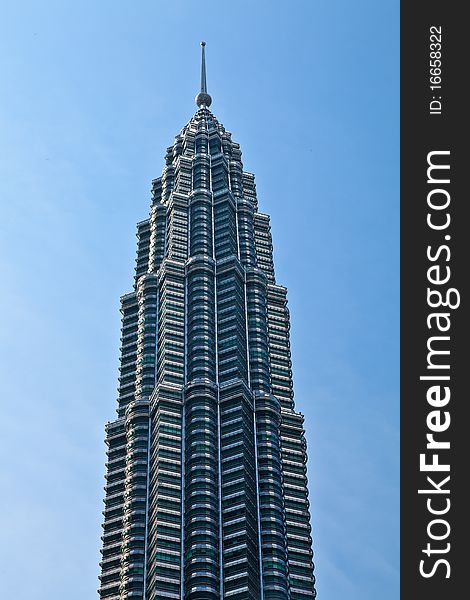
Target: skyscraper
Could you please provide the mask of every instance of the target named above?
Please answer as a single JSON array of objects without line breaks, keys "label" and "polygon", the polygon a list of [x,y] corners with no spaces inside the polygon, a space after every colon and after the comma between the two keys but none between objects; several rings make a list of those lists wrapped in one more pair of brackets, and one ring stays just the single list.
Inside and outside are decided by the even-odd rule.
[{"label": "skyscraper", "polygon": [[167,150],[163,175],[153,181],[150,217],[137,225],[138,242],[134,290],[121,298],[122,338],[117,419],[106,425],[107,463],[100,597],[109,600],[223,600],[304,600],[315,597],[306,470],[306,447],[302,415],[294,409],[286,289],[275,281],[269,217],[258,210],[254,175],[243,170],[240,147],[209,110],[212,100],[207,91],[203,41],[200,92],[196,97],[197,111]]}]

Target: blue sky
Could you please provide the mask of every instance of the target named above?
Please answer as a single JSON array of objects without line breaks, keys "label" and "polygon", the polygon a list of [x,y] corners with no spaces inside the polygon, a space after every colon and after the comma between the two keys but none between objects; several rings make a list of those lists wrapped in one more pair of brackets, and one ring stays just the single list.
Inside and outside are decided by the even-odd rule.
[{"label": "blue sky", "polygon": [[0,298],[0,362],[2,389],[0,564],[3,596],[20,600],[79,600],[96,597],[105,454],[104,422],[114,418],[119,344],[119,296],[130,290],[135,254],[135,224],[148,216],[150,180],[162,172],[164,151],[195,110],[193,99],[198,89],[199,40],[207,40],[208,86],[213,99],[212,110],[242,146],[245,169],[256,174],[260,209],[272,216],[277,280],[289,288],[296,403],[305,416],[309,447],[309,475],[318,595],[321,600],[390,600],[398,598],[398,115],[398,1],[307,0],[292,2],[157,2],[24,0],[2,3],[0,26],[0,264],[2,287]]}]

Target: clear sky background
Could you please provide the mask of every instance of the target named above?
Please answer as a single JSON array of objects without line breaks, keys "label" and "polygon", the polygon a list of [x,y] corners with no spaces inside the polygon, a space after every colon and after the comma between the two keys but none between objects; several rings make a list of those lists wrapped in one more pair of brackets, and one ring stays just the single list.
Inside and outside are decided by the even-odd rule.
[{"label": "clear sky background", "polygon": [[162,173],[164,151],[195,111],[194,96],[198,92],[200,40],[207,40],[208,85],[214,113],[241,145],[245,169],[256,174],[260,210],[272,216],[277,281],[288,287],[292,324],[293,362],[297,407],[305,414],[309,448],[309,475],[318,600],[395,600],[398,596],[398,250],[398,0],[308,0],[288,2],[161,1],[61,0],[2,1],[0,13],[0,367],[1,371],[0,496],[0,575],[3,597],[18,600],[83,600],[96,597],[105,463],[104,424],[115,415],[120,320],[118,296],[131,290],[135,253],[135,223],[148,217],[150,180]]}]

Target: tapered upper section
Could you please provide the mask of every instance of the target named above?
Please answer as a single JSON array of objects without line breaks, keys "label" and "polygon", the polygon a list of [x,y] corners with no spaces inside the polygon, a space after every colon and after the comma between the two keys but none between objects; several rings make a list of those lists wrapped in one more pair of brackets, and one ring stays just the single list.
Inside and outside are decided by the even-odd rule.
[{"label": "tapered upper section", "polygon": [[200,91],[194,100],[199,108],[203,106],[208,107],[212,104],[212,98],[207,92],[206,72],[205,57],[205,47],[206,43],[203,41],[201,41],[201,48],[202,52],[201,61],[201,82]]}]

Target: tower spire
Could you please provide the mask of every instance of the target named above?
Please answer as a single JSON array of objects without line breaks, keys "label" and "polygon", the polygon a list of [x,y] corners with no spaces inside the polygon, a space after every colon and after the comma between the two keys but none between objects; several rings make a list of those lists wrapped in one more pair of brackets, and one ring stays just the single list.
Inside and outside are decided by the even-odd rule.
[{"label": "tower spire", "polygon": [[201,72],[201,90],[199,90],[203,93],[207,93],[206,71],[205,58],[205,47],[206,43],[203,41],[200,43],[202,51]]},{"label": "tower spire", "polygon": [[200,44],[202,49],[201,64],[201,85],[199,94],[196,96],[195,100],[198,107],[203,107],[201,106],[210,107],[212,100],[211,96],[207,92],[206,72],[205,55],[205,50],[206,42],[202,40]]}]

